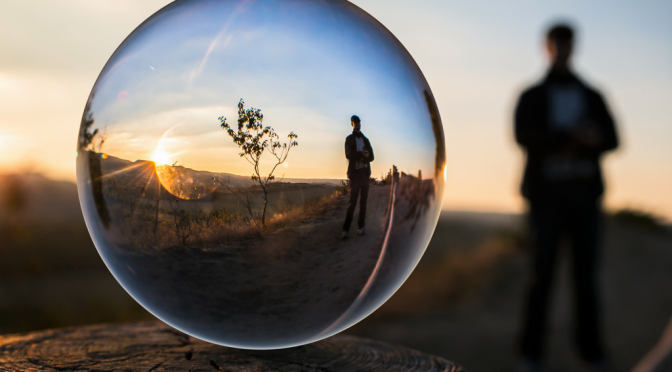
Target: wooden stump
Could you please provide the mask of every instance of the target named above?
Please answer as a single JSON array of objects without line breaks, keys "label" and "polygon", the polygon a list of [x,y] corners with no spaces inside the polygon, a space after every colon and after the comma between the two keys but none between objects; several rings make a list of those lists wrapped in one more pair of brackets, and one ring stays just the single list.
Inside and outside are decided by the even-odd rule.
[{"label": "wooden stump", "polygon": [[444,359],[402,347],[345,335],[338,335],[322,341],[300,347],[271,351],[253,351],[233,349],[207,343],[186,335],[158,322],[146,322],[129,324],[76,327],[0,337],[0,370],[5,371],[158,371],[292,371],[439,371],[464,372],[462,368]]}]

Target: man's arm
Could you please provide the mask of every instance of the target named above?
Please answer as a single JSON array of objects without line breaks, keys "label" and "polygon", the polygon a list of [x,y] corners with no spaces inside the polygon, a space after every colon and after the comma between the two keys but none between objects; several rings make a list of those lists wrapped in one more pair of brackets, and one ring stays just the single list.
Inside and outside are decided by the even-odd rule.
[{"label": "man's arm", "polygon": [[537,87],[524,92],[519,99],[516,107],[514,116],[515,136],[517,142],[520,146],[528,150],[540,150],[557,149],[567,145],[571,140],[569,134],[561,132],[553,132],[544,127],[540,121],[546,120],[543,116],[541,109],[546,103],[541,88]]},{"label": "man's arm", "polygon": [[616,132],[615,123],[603,97],[599,93],[595,93],[596,96],[595,101],[595,115],[600,131],[601,139],[594,150],[600,153],[616,149],[618,147],[619,143],[618,137]]},{"label": "man's arm", "polygon": [[366,137],[366,142],[369,152],[368,157],[365,158],[365,161],[370,162],[374,161],[374,152],[369,140]]},{"label": "man's arm", "polygon": [[356,142],[351,140],[349,144],[349,138],[352,138],[350,137],[346,137],[345,146],[345,153],[346,159],[350,160],[351,161],[360,161],[364,158],[362,152],[360,152],[356,151]]},{"label": "man's arm", "polygon": [[597,156],[604,152],[612,150],[618,147],[618,140],[614,122],[605,102],[599,93],[589,90],[589,100],[591,115],[589,119],[585,122],[583,126],[572,133],[579,150],[582,154]]}]

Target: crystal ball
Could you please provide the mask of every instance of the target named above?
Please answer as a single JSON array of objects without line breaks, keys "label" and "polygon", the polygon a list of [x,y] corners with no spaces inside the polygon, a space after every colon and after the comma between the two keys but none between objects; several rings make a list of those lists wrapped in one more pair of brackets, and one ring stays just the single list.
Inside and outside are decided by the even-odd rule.
[{"label": "crystal ball", "polygon": [[77,172],[79,196],[86,222],[98,252],[116,279],[134,299],[162,321],[187,334],[217,344],[244,349],[277,349],[305,344],[329,337],[355,324],[379,307],[400,287],[421,258],[436,226],[444,187],[445,147],[441,119],[429,86],[416,63],[399,41],[377,20],[348,1],[262,0],[185,0],[173,2],[147,19],[125,39],[108,61],[92,89],[84,111],[78,139]]}]

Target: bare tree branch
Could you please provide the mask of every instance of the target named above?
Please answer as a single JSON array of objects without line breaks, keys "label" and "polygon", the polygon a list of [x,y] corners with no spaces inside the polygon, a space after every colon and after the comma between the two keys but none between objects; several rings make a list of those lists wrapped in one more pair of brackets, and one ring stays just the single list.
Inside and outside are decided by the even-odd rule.
[{"label": "bare tree branch", "polygon": [[[263,193],[264,204],[261,217],[262,225],[265,225],[265,216],[268,203],[269,185],[275,181],[273,174],[278,166],[286,161],[291,148],[299,144],[294,140],[299,137],[293,132],[288,135],[289,143],[280,143],[278,135],[271,126],[263,127],[263,115],[260,109],[250,108],[245,110],[243,98],[238,102],[238,110],[237,131],[232,128],[225,117],[219,117],[220,125],[240,148],[242,151],[239,155],[244,158],[254,167],[254,172],[251,177],[252,181],[259,183]],[[273,154],[277,161],[267,176],[262,176],[260,168],[260,159],[266,149]],[[276,149],[280,149],[279,153]],[[247,208],[251,211],[251,207]]]},{"label": "bare tree branch", "polygon": [[[238,188],[230,185],[230,176],[229,181],[225,183],[218,179],[213,177],[213,180],[217,181],[221,185],[227,188],[245,207],[248,211],[251,217],[254,218],[254,214],[252,209],[249,191],[239,192],[241,191],[236,189]],[[242,197],[243,193],[245,196],[245,198]]]}]

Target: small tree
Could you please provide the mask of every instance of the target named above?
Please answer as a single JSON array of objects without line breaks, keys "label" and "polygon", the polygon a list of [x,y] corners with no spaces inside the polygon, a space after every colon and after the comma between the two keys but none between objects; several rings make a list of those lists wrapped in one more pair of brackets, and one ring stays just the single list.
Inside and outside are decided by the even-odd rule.
[{"label": "small tree", "polygon": [[[240,148],[242,151],[239,155],[244,158],[255,168],[251,178],[253,182],[258,182],[263,192],[263,197],[264,203],[261,218],[262,225],[265,225],[265,215],[268,204],[268,198],[269,186],[276,179],[273,174],[277,167],[285,161],[292,147],[299,146],[295,139],[299,137],[293,132],[288,135],[289,143],[281,143],[278,135],[271,126],[263,127],[263,115],[260,109],[250,108],[244,110],[244,102],[242,97],[238,104],[238,125],[237,131],[231,128],[225,117],[219,117],[220,125]],[[262,176],[260,168],[260,163],[261,157],[266,150],[275,156],[276,160],[274,165],[266,176]]]}]

